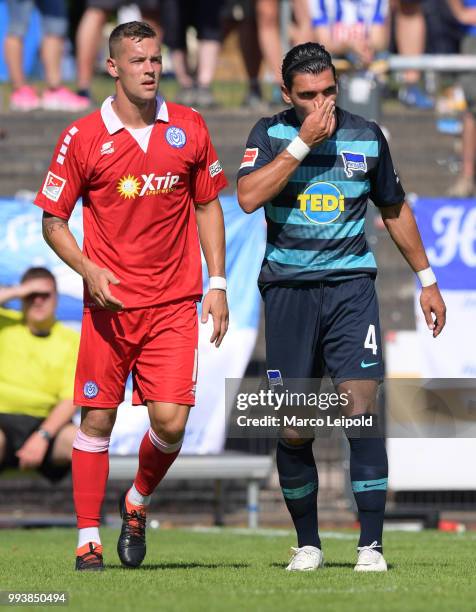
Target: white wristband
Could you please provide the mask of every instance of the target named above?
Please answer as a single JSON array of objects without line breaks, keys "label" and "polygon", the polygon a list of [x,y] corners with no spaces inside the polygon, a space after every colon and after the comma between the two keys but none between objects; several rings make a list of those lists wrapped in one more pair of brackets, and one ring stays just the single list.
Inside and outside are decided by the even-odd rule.
[{"label": "white wristband", "polygon": [[215,289],[226,291],[227,287],[227,285],[226,278],[218,276],[213,276],[209,278],[209,288],[210,290]]},{"label": "white wristband", "polygon": [[304,159],[309,153],[311,149],[299,136],[296,136],[290,143],[286,149],[286,151],[292,155],[296,159],[299,161],[303,161]]},{"label": "white wristband", "polygon": [[423,287],[427,287],[436,283],[437,281],[436,277],[431,267],[425,269],[417,272],[418,277],[422,286]]}]

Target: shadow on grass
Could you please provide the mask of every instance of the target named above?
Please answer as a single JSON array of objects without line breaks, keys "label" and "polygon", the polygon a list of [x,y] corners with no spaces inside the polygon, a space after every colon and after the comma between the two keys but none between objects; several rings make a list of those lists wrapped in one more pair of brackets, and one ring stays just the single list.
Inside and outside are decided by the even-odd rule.
[{"label": "shadow on grass", "polygon": [[147,564],[142,565],[138,568],[128,568],[120,564],[107,564],[107,569],[123,569],[144,571],[157,570],[173,570],[208,569],[237,569],[248,568],[250,564],[242,563],[212,563],[190,562],[185,562],[181,563],[169,563]]}]

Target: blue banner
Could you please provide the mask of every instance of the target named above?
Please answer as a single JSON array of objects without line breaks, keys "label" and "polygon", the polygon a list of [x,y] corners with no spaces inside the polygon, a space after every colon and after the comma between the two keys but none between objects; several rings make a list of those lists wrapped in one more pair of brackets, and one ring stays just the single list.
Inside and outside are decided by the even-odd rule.
[{"label": "blue banner", "polygon": [[[13,285],[18,283],[24,271],[31,266],[43,266],[49,269],[55,274],[58,283],[59,299],[57,314],[59,319],[66,321],[80,321],[82,316],[82,282],[80,277],[61,262],[54,252],[47,246],[42,235],[42,210],[35,206],[30,201],[0,198],[0,251],[2,255],[2,265],[0,269],[0,285]],[[82,245],[82,211],[81,206],[77,206],[68,224],[79,244]],[[21,304],[13,302],[6,306],[19,309]]]},{"label": "blue banner", "polygon": [[437,278],[440,289],[445,290],[455,290],[472,291],[476,290],[476,199],[418,198],[413,208],[428,256]]},{"label": "blue banner", "polygon": [[[59,293],[58,319],[70,321],[80,321],[82,317],[82,282],[79,276],[67,267],[45,243],[41,227],[42,210],[28,201],[0,198],[0,248],[2,255],[2,265],[0,269],[0,285],[13,285],[18,283],[23,272],[31,266],[46,266],[57,276]],[[237,328],[257,328],[259,319],[259,294],[256,283],[265,246],[265,228],[262,210],[250,216],[243,213],[237,202],[236,196],[221,196],[225,222],[227,247],[226,268],[228,287],[227,297],[234,322]],[[82,245],[82,208],[79,202],[74,210],[69,222],[69,226],[79,244]],[[203,262],[204,291],[208,290],[208,277],[205,262]],[[7,306],[19,309],[19,304],[11,303]]]}]

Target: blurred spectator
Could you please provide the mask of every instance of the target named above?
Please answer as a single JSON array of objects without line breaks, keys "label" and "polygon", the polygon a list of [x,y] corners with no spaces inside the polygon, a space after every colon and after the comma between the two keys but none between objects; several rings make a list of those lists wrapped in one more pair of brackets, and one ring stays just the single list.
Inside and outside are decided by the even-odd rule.
[{"label": "blurred spectator", "polygon": [[291,5],[292,7],[293,19],[290,25],[289,34],[290,46],[294,46],[308,42],[312,39],[312,27],[310,13],[309,0],[292,0]]},{"label": "blurred spectator", "polygon": [[[61,64],[64,41],[67,31],[67,14],[65,0],[7,0],[8,14],[8,29],[4,45],[5,59],[13,89],[10,101],[11,110],[24,111],[30,111],[41,107],[48,110],[57,110],[78,112],[87,109],[89,105],[88,101],[82,98],[61,85]],[[45,71],[46,87],[41,98],[33,87],[28,85],[23,69],[23,41],[28,27],[31,13],[36,3],[41,15],[43,36],[41,48],[41,57]]]},{"label": "blurred spectator", "polygon": [[254,0],[225,0],[222,16],[223,22],[223,38],[226,38],[233,28],[237,28],[240,48],[248,80],[248,92],[242,104],[243,107],[256,109],[265,112],[267,105],[263,97],[259,77],[259,73],[262,60],[262,55],[258,40],[256,17],[254,5]]},{"label": "blurred spectator", "polygon": [[[274,83],[272,99],[273,103],[282,104],[281,91],[281,65],[284,52],[282,48],[280,28],[280,0],[256,0],[256,15],[259,44],[265,61],[272,74]],[[290,32],[292,45],[308,42],[312,36],[309,11],[308,0],[292,0],[292,6],[294,18],[294,24],[290,24]]]},{"label": "blurred spectator", "polygon": [[[395,11],[395,31],[397,50],[400,55],[416,56],[424,53],[426,44],[426,27],[425,18],[422,7],[422,0],[392,0]],[[433,108],[434,103],[431,97],[424,91],[420,85],[421,73],[416,70],[408,70],[403,73],[404,83],[399,92],[400,101],[408,106],[413,106],[423,109]]]},{"label": "blurred spectator", "polygon": [[[461,43],[464,33],[464,28],[456,19],[446,0],[423,0],[423,8],[426,24],[426,54],[459,54]],[[454,73],[446,72],[437,78],[435,74],[430,77],[433,90],[438,90],[435,101],[435,109],[437,116],[436,126],[438,131],[445,134],[460,134],[462,130],[461,114],[466,108],[463,90],[459,82],[460,73]]]},{"label": "blurred spectator", "polygon": [[[222,38],[221,17],[224,4],[224,0],[162,0],[162,24],[164,35],[164,42],[170,49],[173,68],[180,87],[177,97],[177,101],[188,106],[194,105],[204,108],[210,108],[216,106],[216,101],[211,90],[211,85],[216,69]],[[197,30],[198,48],[196,79],[189,66],[189,60],[187,50],[187,30],[191,25]]]},{"label": "blurred spectator", "polygon": [[[448,193],[451,197],[469,197],[473,195],[475,190],[474,176],[476,157],[476,76],[474,72],[463,74],[461,78],[461,85],[463,89],[467,106],[463,122],[462,170],[460,176]],[[476,0],[448,0],[449,5],[456,19],[464,26],[466,31],[461,44],[461,54],[476,55]]]},{"label": "blurred spectator", "polygon": [[460,52],[460,46],[463,33],[463,29],[455,17],[446,0],[423,0],[423,8],[425,16],[427,36],[426,37],[426,52],[432,54],[456,54]]},{"label": "blurred spectator", "polygon": [[46,268],[31,268],[24,273],[19,286],[0,288],[0,304],[19,298],[22,302],[22,313],[0,307],[0,471],[6,467],[36,468],[51,481],[58,480],[67,473],[71,459],[72,445],[77,428],[71,423],[75,408],[72,399],[75,367],[80,335],[55,320],[55,312],[57,301],[56,280]]},{"label": "blurred spectator", "polygon": [[389,37],[388,0],[310,0],[311,12],[316,41],[325,46],[328,51],[334,56],[346,57],[358,65],[366,68],[374,61],[376,54],[387,50]]},{"label": "blurred spectator", "polygon": [[[96,60],[102,40],[102,31],[109,16],[115,13],[120,8],[131,4],[131,0],[87,0],[86,9],[79,23],[76,35],[76,47],[78,94],[84,99],[91,101],[91,85],[94,74]],[[140,9],[142,20],[146,22],[160,34],[158,19],[161,0],[138,0],[133,3]]]}]

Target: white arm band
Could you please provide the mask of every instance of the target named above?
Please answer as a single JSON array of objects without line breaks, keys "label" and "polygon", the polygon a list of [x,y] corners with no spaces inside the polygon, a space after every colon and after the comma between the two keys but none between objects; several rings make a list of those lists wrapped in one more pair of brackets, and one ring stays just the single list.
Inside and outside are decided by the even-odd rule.
[{"label": "white arm band", "polygon": [[299,136],[296,136],[290,143],[286,149],[286,151],[299,161],[303,161],[304,159],[309,153],[311,149]]},{"label": "white arm band", "polygon": [[221,290],[226,291],[227,287],[227,283],[226,278],[217,276],[213,276],[209,278],[209,289],[217,289]]},{"label": "white arm band", "polygon": [[423,287],[427,287],[436,283],[437,281],[436,277],[431,267],[425,269],[417,272],[418,277],[422,286]]}]

